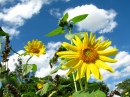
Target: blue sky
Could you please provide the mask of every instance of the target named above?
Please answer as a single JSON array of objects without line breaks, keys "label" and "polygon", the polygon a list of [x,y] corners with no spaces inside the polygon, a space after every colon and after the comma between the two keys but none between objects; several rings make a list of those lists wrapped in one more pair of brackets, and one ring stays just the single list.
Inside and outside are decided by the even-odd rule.
[{"label": "blue sky", "polygon": [[[81,31],[86,31],[90,32],[90,31],[94,32],[97,36],[98,37],[102,35],[104,39],[108,39],[112,41],[112,47],[116,47],[119,49],[119,53],[114,57],[118,60],[118,62],[114,64],[110,64],[115,70],[114,74],[109,73],[105,71],[101,71],[104,77],[104,81],[108,84],[111,89],[119,82],[126,78],[130,78],[130,47],[129,43],[130,39],[129,37],[130,35],[129,30],[130,32],[130,26],[129,28],[130,22],[130,12],[127,10],[130,9],[130,1],[128,0],[122,1],[124,0],[0,0],[0,26],[2,26],[3,30],[7,32],[11,35],[11,44],[14,50],[18,51],[19,52],[23,52],[24,48],[23,48],[27,43],[27,41],[31,41],[33,39],[38,39],[42,41],[46,45],[47,49],[47,54],[43,56],[36,60],[31,60],[32,64],[33,62],[38,64],[38,68],[37,76],[44,76],[48,74],[49,74],[49,66],[48,62],[49,60],[53,55],[58,46],[64,41],[69,41],[64,38],[64,34],[59,36],[58,35],[53,37],[46,37],[45,34],[46,34],[54,29],[58,27],[58,22],[59,18],[61,18],[65,12],[68,12],[70,17],[68,18],[71,18],[77,15],[84,14],[89,14],[89,16],[83,21],[76,25],[76,26],[73,31],[75,33]],[[10,66],[11,70],[14,70],[13,59],[17,60],[17,55],[13,53],[10,57]],[[66,72],[60,71],[59,70],[60,74],[64,74]],[[26,61],[28,57],[27,55],[27,57],[22,59]]]}]

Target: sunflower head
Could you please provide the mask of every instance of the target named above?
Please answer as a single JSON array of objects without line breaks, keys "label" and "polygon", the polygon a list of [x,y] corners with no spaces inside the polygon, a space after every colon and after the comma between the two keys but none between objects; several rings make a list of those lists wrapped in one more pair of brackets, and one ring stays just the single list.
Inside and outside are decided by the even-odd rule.
[{"label": "sunflower head", "polygon": [[38,58],[41,54],[45,54],[45,48],[44,44],[40,41],[36,39],[37,40],[32,40],[32,42],[29,41],[27,46],[24,46],[25,49],[28,55],[29,54],[33,56],[36,55]]},{"label": "sunflower head", "polygon": [[109,49],[108,48],[111,44],[112,42],[108,40],[102,41],[102,36],[97,39],[96,40],[96,35],[95,35],[92,33],[90,33],[90,37],[88,37],[88,33],[85,33],[84,36],[83,41],[80,40],[78,36],[74,36],[76,37],[72,39],[72,41],[74,45],[70,44],[66,42],[63,42],[62,46],[66,48],[69,51],[61,51],[56,54],[61,58],[63,58],[69,60],[69,61],[65,62],[67,63],[63,65],[62,68],[68,68],[69,70],[66,75],[68,75],[73,72],[77,72],[76,79],[77,80],[85,76],[86,76],[86,78],[87,82],[90,77],[90,74],[92,74],[94,75],[96,79],[102,79],[102,77],[99,70],[101,68],[111,72],[115,72],[114,71],[110,66],[106,64],[106,62],[111,63],[117,62],[118,61],[109,57],[110,56],[116,55],[118,50],[117,48],[113,48]]},{"label": "sunflower head", "polygon": [[43,87],[44,83],[44,81],[42,80],[40,80],[40,83],[37,83],[37,88],[40,89]]}]

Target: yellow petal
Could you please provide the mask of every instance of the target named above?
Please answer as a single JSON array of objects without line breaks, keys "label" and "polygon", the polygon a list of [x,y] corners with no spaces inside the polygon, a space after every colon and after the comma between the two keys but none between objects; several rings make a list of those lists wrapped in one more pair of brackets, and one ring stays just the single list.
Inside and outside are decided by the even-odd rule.
[{"label": "yellow petal", "polygon": [[85,73],[87,70],[87,64],[85,63],[84,62],[81,68],[81,77],[80,75],[81,79],[85,74]]},{"label": "yellow petal", "polygon": [[84,49],[87,48],[89,40],[88,42],[88,33],[86,33],[84,34],[83,47]]},{"label": "yellow petal", "polygon": [[76,80],[80,79],[81,77],[80,78],[81,74],[81,67],[79,67],[77,71],[76,78]]},{"label": "yellow petal", "polygon": [[107,62],[114,63],[118,61],[116,60],[105,56],[99,55],[99,59],[105,62]]},{"label": "yellow petal", "polygon": [[75,45],[79,48],[82,48],[83,45],[81,41],[78,36],[75,35],[75,41],[73,38],[72,40]]},{"label": "yellow petal", "polygon": [[66,58],[71,59],[80,57],[77,55],[63,55],[58,58]]},{"label": "yellow petal", "polygon": [[77,59],[73,59],[71,60],[61,67],[64,68],[68,68],[72,66],[77,64],[79,60]]},{"label": "yellow petal", "polygon": [[65,55],[77,55],[77,52],[67,51],[63,51],[55,53],[60,56]]},{"label": "yellow petal", "polygon": [[67,76],[75,70],[80,66],[82,65],[83,61],[81,59],[74,67],[70,68],[71,69],[67,72],[66,76],[67,74]]},{"label": "yellow petal", "polygon": [[88,65],[91,71],[96,79],[99,79],[99,71],[97,67],[97,65],[96,67],[93,63],[89,63],[89,65]]},{"label": "yellow petal", "polygon": [[86,71],[87,69],[86,76],[86,80],[88,83],[88,81],[90,77],[90,69],[87,63],[87,67]]},{"label": "yellow petal", "polygon": [[96,52],[100,55],[107,56],[112,56],[118,53],[117,51],[119,50],[117,48],[113,48],[109,50],[98,51]]},{"label": "yellow petal", "polygon": [[76,64],[76,65],[72,67],[72,69],[76,69],[80,66],[81,67],[83,63],[83,60],[79,60],[78,64]]},{"label": "yellow petal", "polygon": [[74,51],[78,51],[78,48],[77,47],[70,44],[66,42],[63,42],[62,46],[70,50]]},{"label": "yellow petal", "polygon": [[109,66],[107,64],[100,60],[97,60],[95,63],[95,65],[99,68],[101,68],[111,72],[114,72],[114,70]]}]

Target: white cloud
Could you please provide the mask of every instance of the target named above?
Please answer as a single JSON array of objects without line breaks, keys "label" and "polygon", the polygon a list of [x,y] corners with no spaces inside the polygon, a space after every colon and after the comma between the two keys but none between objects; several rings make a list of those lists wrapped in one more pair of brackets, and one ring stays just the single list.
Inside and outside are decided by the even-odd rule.
[{"label": "white cloud", "polygon": [[15,0],[0,0],[0,5],[4,5],[8,2],[13,2]]},{"label": "white cloud", "polygon": [[78,6],[74,8],[70,8],[66,10],[65,11],[64,13],[68,12],[69,13],[69,17],[68,21],[69,20],[74,17],[78,15],[87,14],[89,14],[87,18],[79,23],[77,25],[79,31],[84,30],[95,32],[98,31],[100,33],[112,32],[113,30],[117,25],[118,24],[114,21],[115,15],[116,17],[116,13],[113,9],[107,10],[97,8],[96,6],[91,4],[89,5],[85,4],[87,5]]},{"label": "white cloud", "polygon": [[58,8],[54,8],[49,11],[52,16],[56,16],[57,18],[61,17],[61,13],[59,11],[61,10]]},{"label": "white cloud", "polygon": [[22,26],[25,22],[25,20],[29,19],[34,15],[39,13],[40,11],[40,10],[44,4],[48,4],[52,2],[52,0],[20,0],[22,1],[16,4],[16,5],[9,8],[3,8],[1,12],[0,13],[0,21],[4,21],[2,22],[6,25],[2,25],[3,28],[13,29],[13,33],[9,31],[8,33],[12,35],[15,35],[17,33],[18,35],[19,31],[15,30],[19,27]]},{"label": "white cloud", "polygon": [[69,2],[71,0],[63,0],[61,1]]}]

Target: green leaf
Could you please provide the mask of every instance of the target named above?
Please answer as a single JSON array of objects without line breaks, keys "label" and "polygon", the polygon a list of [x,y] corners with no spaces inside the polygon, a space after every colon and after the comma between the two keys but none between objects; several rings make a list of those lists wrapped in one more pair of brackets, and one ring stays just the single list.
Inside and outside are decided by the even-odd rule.
[{"label": "green leaf", "polygon": [[105,93],[100,90],[95,90],[97,91],[88,92],[90,91],[78,91],[73,93],[72,97],[106,97]]},{"label": "green leaf", "polygon": [[29,96],[34,97],[40,97],[38,95],[33,92],[28,92],[23,94],[22,93],[21,97],[29,97],[27,96],[31,97]]},{"label": "green leaf", "polygon": [[58,35],[62,34],[65,30],[64,31],[62,27],[60,27],[47,34],[45,35],[48,36],[53,36],[58,34]]},{"label": "green leaf", "polygon": [[0,28],[0,36],[9,36],[9,34],[3,31],[1,27]]},{"label": "green leaf", "polygon": [[67,21],[68,17],[68,13],[66,13],[63,17],[62,19],[65,21]]},{"label": "green leaf", "polygon": [[57,67],[49,73],[53,74],[56,73],[61,67],[61,65]]},{"label": "green leaf", "polygon": [[32,64],[33,68],[32,66],[32,71],[36,71],[37,69],[37,65],[36,64]]},{"label": "green leaf", "polygon": [[23,76],[27,74],[32,70],[33,66],[32,64],[24,64],[23,67]]},{"label": "green leaf", "polygon": [[80,15],[75,17],[71,19],[69,19],[75,23],[73,24],[75,24],[85,19],[88,15],[89,14],[82,14],[84,15]]},{"label": "green leaf", "polygon": [[76,35],[81,39],[84,37],[84,33],[87,33],[85,32],[77,32],[79,33],[69,34],[65,34],[65,38],[69,40],[72,40],[70,39],[74,38],[75,34]]},{"label": "green leaf", "polygon": [[47,82],[46,85],[45,83],[40,93],[40,96],[42,96],[47,93],[49,85]]}]

